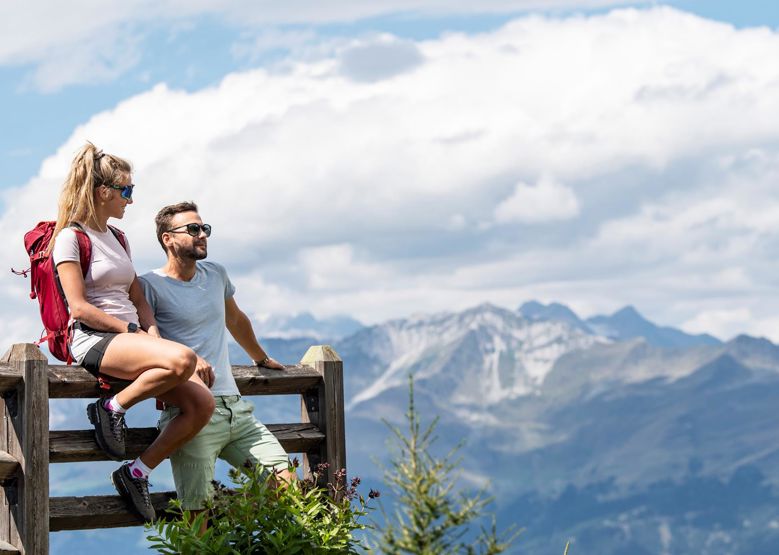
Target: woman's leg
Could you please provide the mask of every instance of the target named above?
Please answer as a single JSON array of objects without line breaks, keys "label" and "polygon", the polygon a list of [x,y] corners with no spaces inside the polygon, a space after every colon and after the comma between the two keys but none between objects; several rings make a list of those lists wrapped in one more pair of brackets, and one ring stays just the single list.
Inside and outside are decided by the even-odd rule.
[{"label": "woman's leg", "polygon": [[101,363],[100,372],[111,376],[134,381],[115,396],[116,400],[126,409],[143,400],[154,397],[179,408],[180,413],[141,455],[141,461],[150,468],[154,468],[181,445],[196,435],[209,421],[214,409],[214,399],[209,389],[194,372],[196,357],[192,350],[178,343],[142,334],[118,334],[108,346]]},{"label": "woman's leg", "polygon": [[121,333],[117,335],[108,345],[100,365],[100,373],[133,382],[116,395],[116,399],[126,410],[143,400],[158,396],[189,380],[195,370],[196,356],[192,350],[178,343],[144,334]]}]

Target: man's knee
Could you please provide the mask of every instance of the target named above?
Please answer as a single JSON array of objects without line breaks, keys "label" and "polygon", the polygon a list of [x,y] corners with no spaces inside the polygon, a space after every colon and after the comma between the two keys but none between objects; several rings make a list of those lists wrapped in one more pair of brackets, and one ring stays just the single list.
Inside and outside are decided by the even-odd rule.
[{"label": "man's knee", "polygon": [[181,399],[177,404],[182,414],[192,421],[199,430],[208,423],[215,409],[215,401],[213,396],[210,391],[191,382],[189,382],[182,387],[186,388],[180,392]]},{"label": "man's knee", "polygon": [[209,422],[215,409],[215,400],[212,394],[208,391],[198,386],[198,395],[196,412],[198,416],[198,422],[201,428]]}]

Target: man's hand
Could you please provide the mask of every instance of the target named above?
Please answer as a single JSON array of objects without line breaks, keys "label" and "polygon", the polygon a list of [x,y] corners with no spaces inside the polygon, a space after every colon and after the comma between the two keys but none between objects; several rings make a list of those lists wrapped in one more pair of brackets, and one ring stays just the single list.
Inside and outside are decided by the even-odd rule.
[{"label": "man's hand", "polygon": [[197,354],[197,362],[195,371],[196,373],[206,385],[210,388],[213,386],[215,379],[215,375],[211,364]]},{"label": "man's hand", "polygon": [[280,363],[272,358],[268,357],[265,361],[259,362],[255,361],[255,364],[260,367],[277,370],[285,370],[285,366]]}]

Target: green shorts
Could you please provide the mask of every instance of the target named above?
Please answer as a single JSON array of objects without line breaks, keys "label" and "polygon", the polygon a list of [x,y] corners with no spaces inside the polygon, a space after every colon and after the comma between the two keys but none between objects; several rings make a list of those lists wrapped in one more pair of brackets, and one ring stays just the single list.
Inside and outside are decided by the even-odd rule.
[{"label": "green shorts", "polygon": [[[254,404],[235,396],[215,396],[216,406],[210,422],[191,440],[172,454],[170,458],[177,495],[184,509],[195,510],[204,508],[206,500],[212,495],[215,464],[218,456],[240,470],[247,461],[254,465],[260,464],[268,470],[283,470],[288,468],[288,456],[274,435],[253,416]],[[175,407],[169,407],[162,411],[158,426],[161,431],[180,411]]]}]

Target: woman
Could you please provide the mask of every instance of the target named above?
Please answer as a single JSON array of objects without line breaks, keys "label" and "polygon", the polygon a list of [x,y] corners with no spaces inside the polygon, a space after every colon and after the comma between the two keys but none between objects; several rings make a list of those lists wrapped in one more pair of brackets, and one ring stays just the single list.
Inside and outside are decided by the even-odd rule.
[{"label": "woman", "polygon": [[[148,475],[155,467],[208,423],[214,408],[213,396],[195,371],[199,362],[194,352],[185,346],[160,338],[151,310],[146,301],[132,265],[129,246],[108,225],[109,218],[121,219],[128,204],[132,204],[131,166],[127,161],[99,150],[88,142],[75,157],[61,194],[52,255],[74,324],[70,349],[75,361],[95,376],[99,373],[131,382],[127,387],[109,399],[90,404],[87,411],[95,429],[97,443],[113,458],[121,461],[125,455],[124,437],[125,433],[124,412],[139,402],[154,397],[180,409],[178,416],[134,462],[124,464],[110,476],[119,493],[147,520],[153,520],[155,515],[149,498]],[[83,276],[79,260],[79,248],[75,227],[79,227],[92,241],[92,259],[87,275]]]}]

